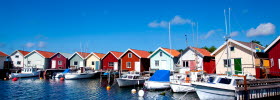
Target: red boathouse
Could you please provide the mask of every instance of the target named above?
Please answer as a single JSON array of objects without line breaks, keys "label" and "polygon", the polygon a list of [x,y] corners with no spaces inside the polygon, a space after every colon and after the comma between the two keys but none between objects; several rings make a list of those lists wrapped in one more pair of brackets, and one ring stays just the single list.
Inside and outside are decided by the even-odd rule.
[{"label": "red boathouse", "polygon": [[69,68],[70,64],[69,66],[69,60],[68,59],[71,55],[72,54],[64,53],[57,53],[51,57],[51,61],[50,64],[51,62],[50,66],[51,64],[51,69],[65,69]]},{"label": "red boathouse", "polygon": [[136,71],[140,72],[147,71],[149,70],[150,62],[150,61],[148,57],[150,54],[149,52],[145,51],[132,49],[128,49],[127,51],[122,54],[120,58],[121,62],[121,70],[124,71]]},{"label": "red boathouse", "polygon": [[280,75],[280,36],[277,37],[279,38],[277,38],[265,49],[265,53],[269,54],[268,55],[269,60],[270,58],[270,63],[271,67],[270,70],[270,74],[271,76],[275,76],[279,77]]},{"label": "red boathouse", "polygon": [[112,51],[108,52],[101,60],[102,60],[102,70],[119,70],[120,63],[119,58],[123,53],[121,52]]}]

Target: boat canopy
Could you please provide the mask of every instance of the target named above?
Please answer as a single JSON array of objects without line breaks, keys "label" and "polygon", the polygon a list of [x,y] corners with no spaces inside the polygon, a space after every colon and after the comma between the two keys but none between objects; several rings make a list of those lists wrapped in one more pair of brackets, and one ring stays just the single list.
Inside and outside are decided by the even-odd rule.
[{"label": "boat canopy", "polygon": [[154,74],[149,80],[152,81],[169,82],[170,80],[170,71],[168,70],[157,70]]},{"label": "boat canopy", "polygon": [[63,74],[70,72],[70,69],[65,69],[67,70],[64,70]]}]

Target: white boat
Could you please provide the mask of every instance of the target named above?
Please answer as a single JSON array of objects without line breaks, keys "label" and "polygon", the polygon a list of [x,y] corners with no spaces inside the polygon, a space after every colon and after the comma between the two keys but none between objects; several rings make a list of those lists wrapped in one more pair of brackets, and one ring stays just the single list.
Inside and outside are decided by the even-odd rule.
[{"label": "white boat", "polygon": [[39,70],[36,68],[29,67],[31,68],[26,67],[28,68],[23,68],[21,72],[22,73],[11,73],[9,76],[9,78],[13,78],[17,77],[18,78],[30,77],[34,77],[39,75]]},{"label": "white boat", "polygon": [[64,75],[58,74],[57,73],[56,77],[63,76],[64,76],[65,79],[81,79],[90,78],[94,76],[94,75],[98,73],[96,72],[91,71],[93,70],[85,69],[84,67],[80,67],[80,69],[78,71],[74,72],[70,72],[70,69],[66,69],[62,74]]},{"label": "white boat", "polygon": [[170,88],[170,71],[168,70],[157,70],[154,74],[149,80],[145,81],[144,85],[146,89],[151,90],[157,90],[166,89]]},{"label": "white boat", "polygon": [[[244,77],[239,76],[235,75],[231,76],[223,75],[218,75],[216,76],[207,78],[207,81],[205,82],[193,82],[192,85],[194,85],[196,89],[196,92],[200,99],[203,100],[233,100],[235,99],[235,95],[236,81],[239,81],[244,79]],[[247,75],[247,80],[252,80],[256,78],[249,76],[248,77]]]},{"label": "white boat", "polygon": [[140,73],[134,72],[126,74],[125,74],[120,77],[122,78],[117,78],[117,82],[120,88],[121,87],[130,86],[143,85],[146,79],[147,81],[147,78],[143,77],[141,77]]}]

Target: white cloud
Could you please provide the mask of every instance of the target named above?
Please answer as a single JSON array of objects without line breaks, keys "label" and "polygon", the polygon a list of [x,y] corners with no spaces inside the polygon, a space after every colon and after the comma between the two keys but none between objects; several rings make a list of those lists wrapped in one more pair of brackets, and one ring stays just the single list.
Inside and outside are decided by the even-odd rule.
[{"label": "white cloud", "polygon": [[260,24],[256,29],[254,28],[249,29],[247,32],[247,37],[251,37],[255,36],[266,35],[274,34],[275,32],[275,28],[276,28],[274,24],[270,23],[263,23],[265,24]]},{"label": "white cloud", "polygon": [[36,43],[29,42],[24,45],[29,48],[30,48],[34,46],[35,44]]},{"label": "white cloud", "polygon": [[229,36],[234,37],[236,36],[240,33],[237,31],[235,31],[229,34],[231,35]]},{"label": "white cloud", "polygon": [[206,39],[211,36],[211,35],[223,30],[219,29],[215,29],[217,30],[212,30],[208,31],[206,35],[205,34],[204,39]]},{"label": "white cloud", "polygon": [[168,26],[168,22],[170,22],[170,24],[174,25],[178,25],[191,24],[195,24],[189,19],[185,19],[177,15],[175,17],[174,15],[174,19],[173,17],[170,21],[154,21],[149,23],[148,26],[154,28],[160,27],[167,28]]},{"label": "white cloud", "polygon": [[46,46],[46,42],[41,41],[38,43],[38,47],[45,47]]}]

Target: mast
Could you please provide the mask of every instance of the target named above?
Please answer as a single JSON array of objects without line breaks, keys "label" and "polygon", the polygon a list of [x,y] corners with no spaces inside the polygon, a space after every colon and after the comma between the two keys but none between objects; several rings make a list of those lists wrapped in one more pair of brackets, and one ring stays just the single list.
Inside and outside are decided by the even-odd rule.
[{"label": "mast", "polygon": [[[170,30],[171,26],[170,27],[170,23],[169,21],[169,26],[168,30],[169,36],[169,40],[170,54],[170,58],[171,58],[172,53],[171,49],[172,45],[171,44],[171,34]],[[174,71],[172,64],[172,60],[170,59],[170,66]]]},{"label": "mast", "polygon": [[[229,62],[230,63],[229,55],[228,46],[228,40],[230,37],[228,35],[228,29],[227,24],[228,26],[227,21],[226,14],[226,10],[224,9],[225,25],[226,33],[225,39],[226,43],[226,47],[227,53],[226,51],[227,57],[227,66],[226,64],[227,68],[227,76],[228,74],[228,69],[230,66]],[[233,73],[232,72],[232,74],[233,74]]]}]

